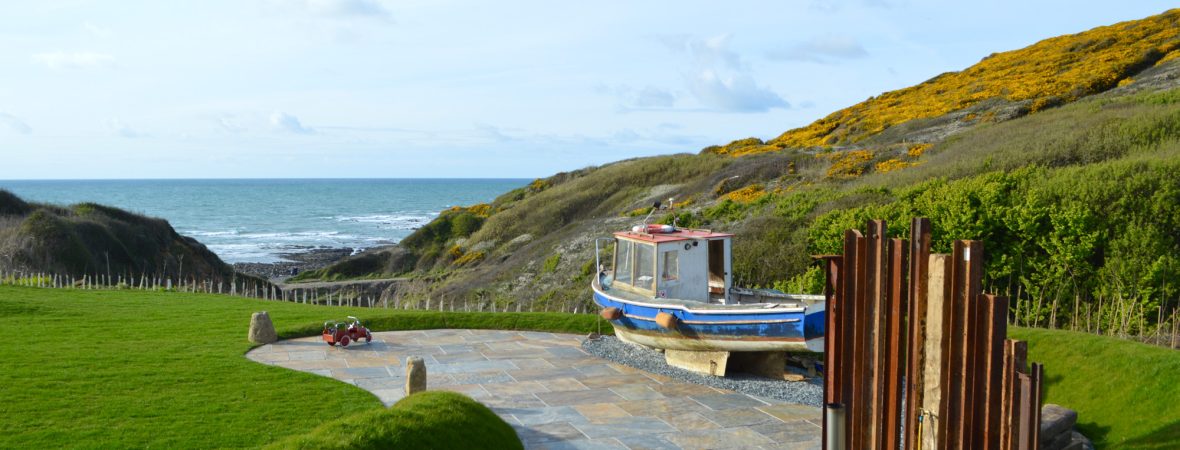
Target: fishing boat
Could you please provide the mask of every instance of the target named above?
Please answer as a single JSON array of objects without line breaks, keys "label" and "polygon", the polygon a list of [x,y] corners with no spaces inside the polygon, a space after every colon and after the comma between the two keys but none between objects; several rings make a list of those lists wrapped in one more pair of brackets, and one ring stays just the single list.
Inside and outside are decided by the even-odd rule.
[{"label": "fishing boat", "polygon": [[[601,314],[614,325],[616,336],[624,341],[664,350],[669,363],[701,372],[717,373],[718,357],[723,365],[731,352],[777,353],[799,351],[823,352],[824,296],[787,294],[775,290],[732,287],[732,235],[701,229],[680,228],[673,225],[644,224],[596,241],[596,258],[600,272],[592,281],[593,299],[602,309]],[[703,359],[698,356],[679,352],[712,352],[701,364],[677,363],[674,359]],[[604,240],[612,248],[609,270],[602,259]]]}]

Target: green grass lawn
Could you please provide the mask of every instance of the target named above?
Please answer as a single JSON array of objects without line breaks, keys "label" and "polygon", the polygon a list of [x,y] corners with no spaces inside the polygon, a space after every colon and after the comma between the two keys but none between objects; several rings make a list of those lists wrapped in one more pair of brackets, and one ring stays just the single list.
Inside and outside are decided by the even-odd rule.
[{"label": "green grass lawn", "polygon": [[0,335],[8,337],[0,351],[0,448],[257,447],[314,429],[328,417],[383,407],[376,397],[362,389],[327,378],[252,362],[242,355],[252,347],[246,339],[251,312],[268,310],[282,338],[318,333],[322,321],[356,315],[374,329],[475,328],[526,329],[585,333],[596,327],[596,316],[547,313],[443,313],[315,306],[208,295],[163,292],[55,290],[0,286]]},{"label": "green grass lawn", "polygon": [[[0,448],[63,447],[120,448],[258,447],[310,431],[339,413],[381,409],[381,402],[364,390],[327,378],[252,362],[242,356],[252,346],[245,341],[251,312],[268,310],[282,338],[317,334],[322,321],[355,314],[376,330],[445,328],[525,329],[585,333],[597,327],[597,316],[550,313],[445,313],[314,306],[211,295],[132,291],[85,291],[0,287],[0,334],[8,338],[0,352]],[[1102,448],[1176,449],[1180,434],[1180,352],[1126,341],[1060,331],[1015,329],[1012,337],[1030,341],[1029,359],[1046,364],[1046,400],[1078,410],[1080,428]]]},{"label": "green grass lawn", "polygon": [[1180,449],[1180,351],[1075,332],[1035,329],[1014,329],[1010,337],[1029,341],[1029,360],[1045,364],[1045,402],[1063,405],[1079,412],[1079,429],[1101,449]]}]

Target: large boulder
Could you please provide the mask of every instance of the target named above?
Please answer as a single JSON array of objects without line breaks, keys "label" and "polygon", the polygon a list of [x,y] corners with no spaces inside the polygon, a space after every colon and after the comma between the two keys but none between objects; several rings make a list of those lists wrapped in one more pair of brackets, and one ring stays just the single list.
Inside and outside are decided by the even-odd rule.
[{"label": "large boulder", "polygon": [[258,344],[269,344],[277,341],[277,334],[267,311],[253,313],[251,319],[248,337],[250,342]]}]

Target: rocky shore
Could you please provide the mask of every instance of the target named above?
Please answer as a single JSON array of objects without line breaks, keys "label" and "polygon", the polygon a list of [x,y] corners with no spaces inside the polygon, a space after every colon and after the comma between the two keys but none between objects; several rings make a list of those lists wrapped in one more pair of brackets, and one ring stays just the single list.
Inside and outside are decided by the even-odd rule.
[{"label": "rocky shore", "polygon": [[234,270],[241,273],[262,277],[275,282],[281,281],[303,271],[320,269],[341,260],[354,252],[353,248],[313,248],[303,252],[287,253],[280,256],[287,261],[271,263],[233,263]]}]

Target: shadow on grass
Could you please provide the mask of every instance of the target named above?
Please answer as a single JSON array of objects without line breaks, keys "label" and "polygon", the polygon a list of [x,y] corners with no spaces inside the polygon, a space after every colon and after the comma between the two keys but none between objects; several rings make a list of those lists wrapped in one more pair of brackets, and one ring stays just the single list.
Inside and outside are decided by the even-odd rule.
[{"label": "shadow on grass", "polygon": [[1146,434],[1113,445],[1103,446],[1110,448],[1123,448],[1146,449],[1174,449],[1180,447],[1180,420],[1175,420]]},{"label": "shadow on grass", "polygon": [[1112,448],[1106,439],[1112,427],[1100,425],[1095,422],[1086,422],[1084,423],[1079,421],[1075,424],[1075,428],[1083,435],[1089,439],[1098,449],[1107,448]]}]

